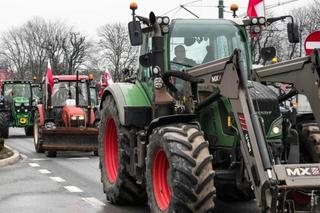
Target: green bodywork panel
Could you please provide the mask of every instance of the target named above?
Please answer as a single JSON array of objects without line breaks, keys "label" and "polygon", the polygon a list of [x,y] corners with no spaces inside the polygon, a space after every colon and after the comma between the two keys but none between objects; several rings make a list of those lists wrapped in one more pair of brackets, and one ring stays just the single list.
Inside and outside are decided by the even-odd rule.
[{"label": "green bodywork panel", "polygon": [[125,126],[124,109],[126,107],[150,107],[151,103],[142,85],[138,83],[137,84],[127,83],[116,83],[111,85],[104,91],[104,94],[102,98],[102,103],[100,106],[100,110],[103,106],[103,101],[107,95],[111,95],[113,96],[116,103],[119,114],[120,119],[120,123]]}]

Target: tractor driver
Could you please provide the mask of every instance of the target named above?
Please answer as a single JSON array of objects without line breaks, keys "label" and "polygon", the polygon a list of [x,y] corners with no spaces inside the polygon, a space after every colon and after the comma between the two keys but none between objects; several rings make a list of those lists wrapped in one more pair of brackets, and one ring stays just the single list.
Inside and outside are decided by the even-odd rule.
[{"label": "tractor driver", "polygon": [[185,65],[187,67],[191,67],[196,65],[196,62],[193,60],[186,57],[186,51],[183,45],[179,45],[177,46],[176,46],[174,50],[175,54],[176,57],[173,60],[173,61],[178,63],[182,65],[181,66]]}]

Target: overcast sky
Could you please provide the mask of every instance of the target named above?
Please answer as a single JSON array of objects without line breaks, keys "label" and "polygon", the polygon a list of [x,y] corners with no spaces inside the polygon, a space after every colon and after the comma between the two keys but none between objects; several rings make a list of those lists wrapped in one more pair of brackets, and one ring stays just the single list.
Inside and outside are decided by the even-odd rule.
[{"label": "overcast sky", "polygon": [[[98,27],[110,22],[129,22],[131,13],[129,9],[130,0],[0,0],[0,31],[4,31],[12,27],[20,25],[33,17],[37,16],[42,17],[48,20],[54,20],[58,19],[76,27],[80,31],[87,35],[94,36]],[[157,15],[161,15],[181,5],[193,1],[191,0],[137,0],[138,6],[137,14],[147,16],[150,11],[154,11]],[[214,6],[218,6],[218,0],[202,0],[189,5],[187,8],[194,12],[201,17],[206,18],[217,18],[218,14],[218,9]],[[295,2],[274,8],[274,12],[279,15],[283,15],[288,13],[289,9],[300,7],[313,0],[299,0]],[[223,0],[227,11],[232,2],[238,3],[240,7],[239,14],[244,14],[249,0]],[[167,14],[176,18],[190,18],[193,16],[181,9],[177,9]],[[273,5],[278,3],[289,1],[287,0],[266,0],[266,5]],[[226,17],[231,17],[231,14],[226,14]]]}]

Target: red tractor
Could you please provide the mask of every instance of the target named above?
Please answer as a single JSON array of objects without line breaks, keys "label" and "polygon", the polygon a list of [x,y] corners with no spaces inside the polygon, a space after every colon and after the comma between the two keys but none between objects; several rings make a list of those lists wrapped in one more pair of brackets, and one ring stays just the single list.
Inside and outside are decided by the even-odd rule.
[{"label": "red tractor", "polygon": [[57,75],[53,76],[54,84],[50,93],[48,88],[49,84],[43,82],[43,99],[42,103],[38,104],[35,114],[34,121],[34,142],[36,153],[43,153],[45,152],[48,157],[56,157],[57,151],[83,151],[87,152],[92,151],[97,155],[98,133],[97,125],[99,121],[97,114],[97,101],[98,101],[96,89],[92,84],[92,76],[80,75]]}]

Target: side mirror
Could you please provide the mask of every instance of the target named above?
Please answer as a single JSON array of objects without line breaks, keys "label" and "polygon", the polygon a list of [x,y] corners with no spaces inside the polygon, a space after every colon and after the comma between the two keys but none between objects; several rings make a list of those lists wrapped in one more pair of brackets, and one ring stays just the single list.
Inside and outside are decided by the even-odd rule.
[{"label": "side mirror", "polygon": [[290,43],[299,43],[300,41],[299,34],[299,30],[298,25],[292,22],[293,23],[288,23],[287,25],[288,39]]},{"label": "side mirror", "polygon": [[142,44],[142,32],[141,27],[139,22],[135,21],[130,21],[128,25],[129,36],[130,38],[130,42],[132,46],[138,46]]}]

